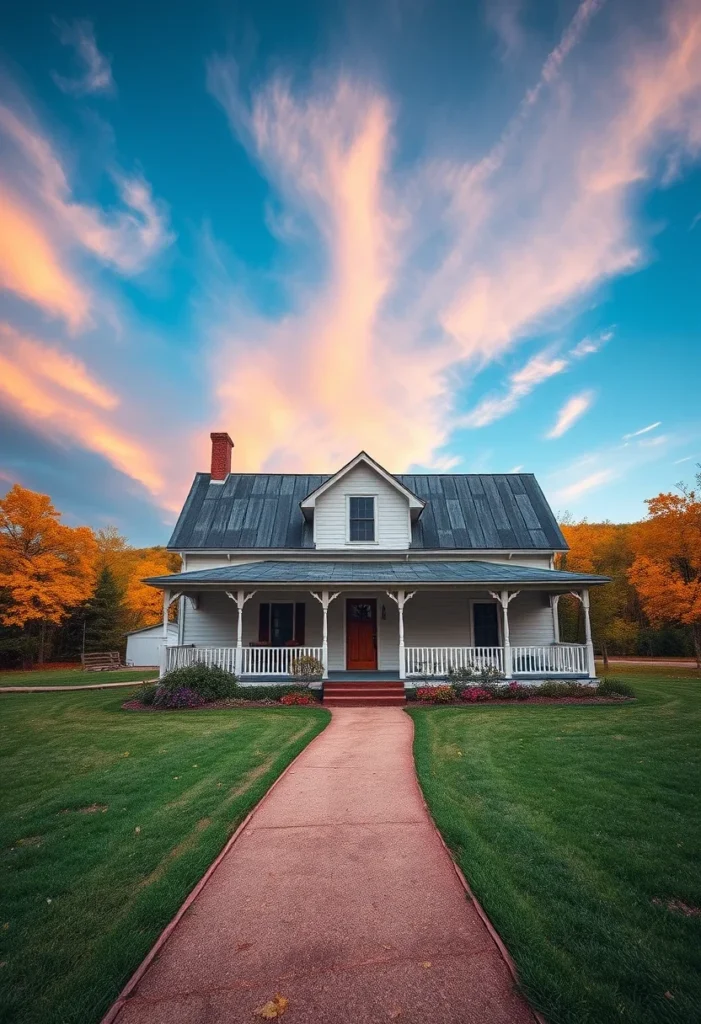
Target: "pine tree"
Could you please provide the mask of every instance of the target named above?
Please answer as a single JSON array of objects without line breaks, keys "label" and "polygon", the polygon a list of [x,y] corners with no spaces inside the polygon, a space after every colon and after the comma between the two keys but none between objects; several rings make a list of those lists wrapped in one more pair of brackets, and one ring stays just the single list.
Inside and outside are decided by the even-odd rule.
[{"label": "pine tree", "polygon": [[111,570],[105,566],[99,574],[94,593],[85,606],[85,651],[110,651],[123,649],[125,641],[123,594]]}]

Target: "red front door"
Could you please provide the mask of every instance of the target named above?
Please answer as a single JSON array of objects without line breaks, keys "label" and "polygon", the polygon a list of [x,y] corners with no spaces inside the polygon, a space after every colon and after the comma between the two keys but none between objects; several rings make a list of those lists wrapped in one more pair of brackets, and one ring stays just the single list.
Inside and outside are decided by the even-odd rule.
[{"label": "red front door", "polygon": [[373,670],[377,668],[377,608],[375,599],[348,599],[346,608],[347,618],[346,628],[347,670]]}]

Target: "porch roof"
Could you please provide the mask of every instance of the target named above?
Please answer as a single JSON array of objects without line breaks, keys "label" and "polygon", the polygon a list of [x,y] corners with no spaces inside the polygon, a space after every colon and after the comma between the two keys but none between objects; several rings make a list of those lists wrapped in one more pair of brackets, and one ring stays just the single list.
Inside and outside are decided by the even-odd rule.
[{"label": "porch roof", "polygon": [[559,589],[579,585],[595,585],[609,582],[609,577],[482,561],[274,561],[266,560],[149,578],[143,581],[156,587],[244,584],[312,584],[316,586],[348,584],[412,585],[417,584],[485,584],[501,585],[528,584],[553,585]]}]

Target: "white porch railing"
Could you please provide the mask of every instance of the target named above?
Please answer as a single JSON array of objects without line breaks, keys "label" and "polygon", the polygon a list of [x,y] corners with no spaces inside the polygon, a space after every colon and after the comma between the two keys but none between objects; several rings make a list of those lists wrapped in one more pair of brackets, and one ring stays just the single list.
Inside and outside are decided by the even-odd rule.
[{"label": "white porch railing", "polygon": [[504,669],[504,651],[502,647],[406,647],[406,677],[419,676],[447,676],[450,670],[472,667],[480,671],[484,668],[493,667],[502,673]]},{"label": "white porch railing", "polygon": [[[292,662],[299,657],[310,656],[322,662],[322,647],[242,647],[240,675],[283,676],[291,676]],[[198,663],[211,667],[219,667],[230,672],[236,672],[236,647],[212,647],[172,646],[166,648],[166,672]]]},{"label": "white porch railing", "polygon": [[250,647],[241,649],[243,661],[241,671],[241,675],[270,675],[277,676],[291,675],[291,665],[294,660],[303,657],[312,657],[322,663],[322,647]]},{"label": "white porch railing", "polygon": [[[506,672],[505,648],[501,647],[406,647],[406,677],[446,677],[451,670],[471,667],[478,671],[488,667],[493,667],[502,673]],[[547,646],[514,646],[510,648],[511,658],[511,673],[517,675],[550,676],[559,674],[589,676],[586,645],[554,644]]]},{"label": "white porch railing", "polygon": [[567,674],[588,675],[587,649],[585,645],[561,644],[556,644],[549,646],[512,646],[512,670],[514,674],[545,675]]}]

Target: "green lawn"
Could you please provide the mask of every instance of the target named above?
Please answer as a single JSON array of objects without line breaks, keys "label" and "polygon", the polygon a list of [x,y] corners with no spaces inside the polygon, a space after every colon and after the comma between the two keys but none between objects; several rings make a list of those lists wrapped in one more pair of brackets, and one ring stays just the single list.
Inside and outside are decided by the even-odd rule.
[{"label": "green lawn", "polygon": [[133,669],[99,672],[86,672],[80,669],[72,670],[66,670],[4,671],[0,672],[0,686],[74,686],[112,682],[125,682],[156,678],[158,674],[158,669]]},{"label": "green lawn", "polygon": [[124,690],[65,694],[3,695],[0,705],[0,1020],[17,1024],[89,1024],[98,1020],[237,825],[288,763],[328,721],[328,712],[313,708],[179,712],[148,714],[121,711]]},{"label": "green lawn", "polygon": [[410,709],[416,726],[415,755],[421,783],[433,816],[475,892],[514,957],[527,995],[552,1024],[662,1024],[668,1022],[698,1023],[701,1010],[701,919],[666,908],[670,900],[701,908],[701,676],[690,670],[612,666],[610,673],[633,685],[639,698],[635,704],[620,706],[528,706]]}]

